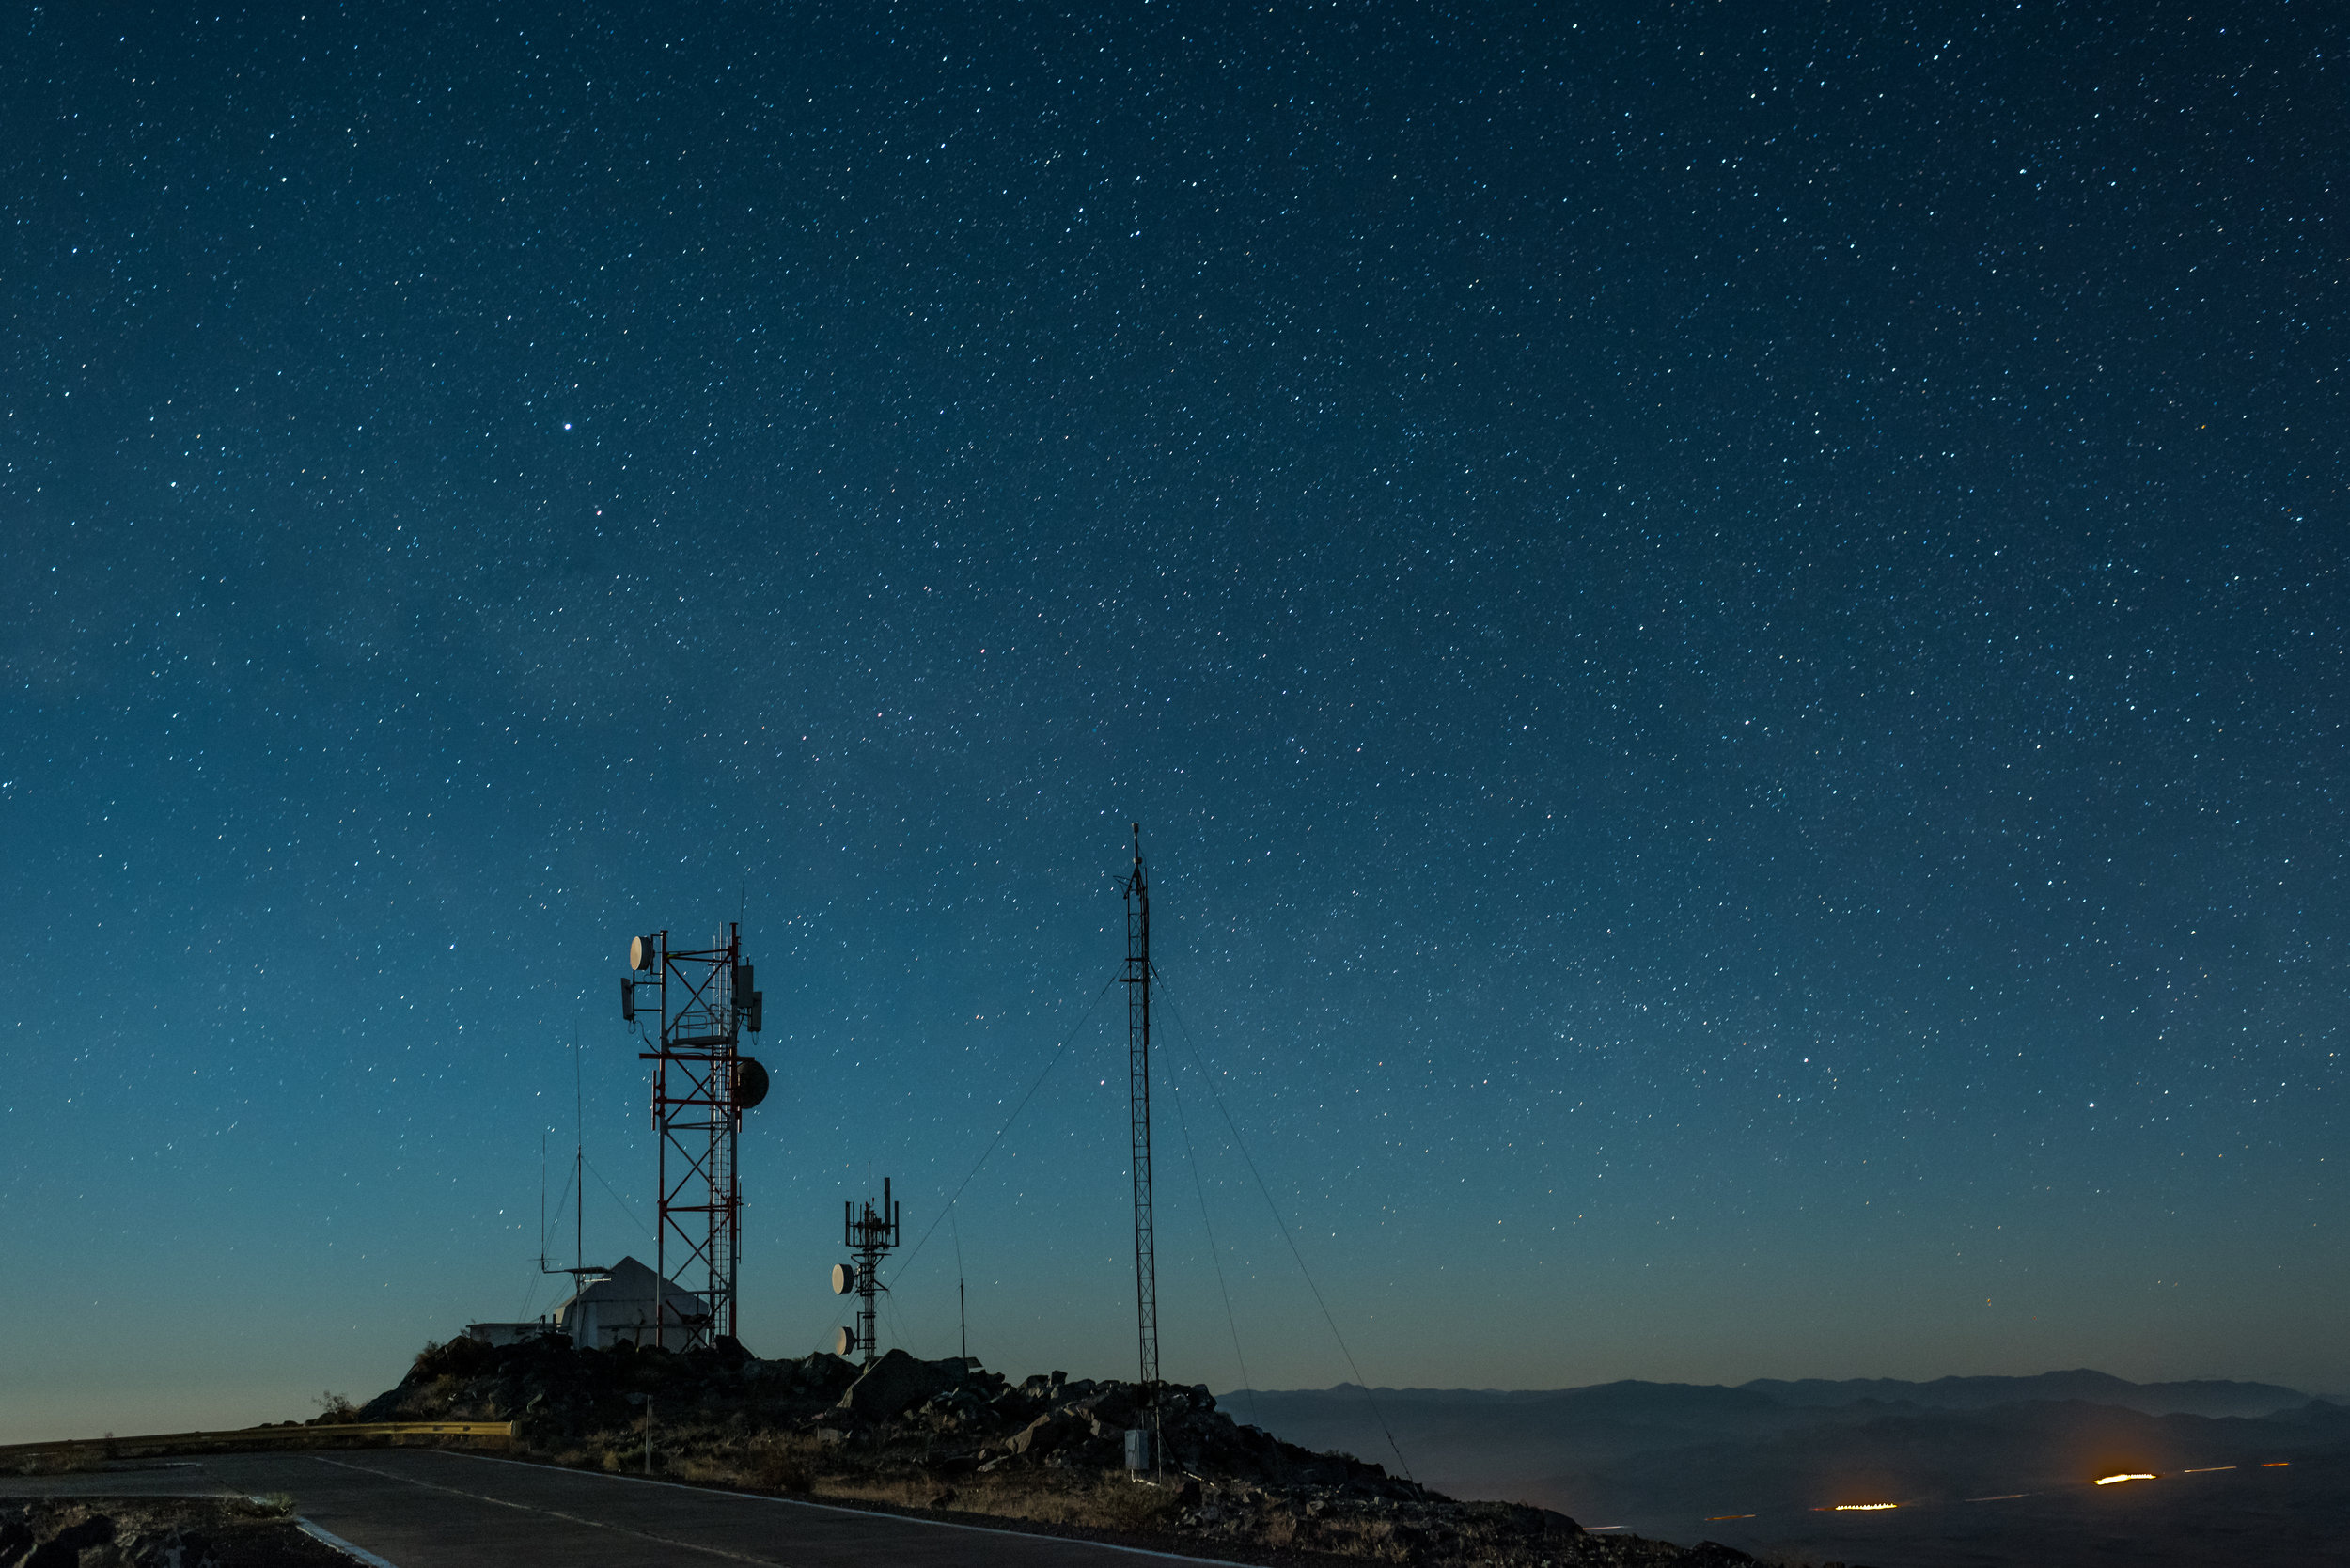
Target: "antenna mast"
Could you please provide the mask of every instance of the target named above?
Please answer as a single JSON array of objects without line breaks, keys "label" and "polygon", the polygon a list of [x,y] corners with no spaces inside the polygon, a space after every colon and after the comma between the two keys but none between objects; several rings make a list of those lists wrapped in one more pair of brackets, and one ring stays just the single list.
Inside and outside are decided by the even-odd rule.
[{"label": "antenna mast", "polygon": [[835,1266],[830,1277],[836,1294],[855,1294],[860,1298],[856,1328],[843,1326],[837,1333],[835,1354],[844,1356],[861,1348],[863,1366],[870,1368],[876,1359],[876,1293],[888,1290],[879,1279],[880,1260],[901,1242],[900,1205],[892,1199],[890,1178],[884,1176],[882,1203],[877,1211],[869,1195],[860,1208],[853,1201],[844,1201],[844,1246],[854,1254],[856,1262]]},{"label": "antenna mast", "polygon": [[574,1200],[574,1264],[567,1268],[550,1265],[546,1253],[546,1141],[542,1129],[542,1173],[540,1252],[539,1262],[540,1274],[564,1274],[571,1277],[574,1294],[583,1290],[590,1276],[609,1274],[609,1265],[584,1265],[584,1091],[579,1032],[575,1018],[573,1046],[575,1089],[575,1145],[572,1193]]},{"label": "antenna mast", "polygon": [[575,1015],[573,1046],[575,1089],[575,1168],[573,1184],[575,1210],[574,1225],[575,1264],[572,1271],[574,1292],[581,1288],[581,1282],[587,1271],[584,1265],[584,1069],[577,1020]]},{"label": "antenna mast", "polygon": [[[743,963],[739,921],[708,949],[669,949],[666,931],[633,940],[630,954],[631,975],[622,980],[622,1018],[634,1023],[641,1008],[657,1019],[657,1049],[639,1054],[654,1063],[651,1107],[658,1150],[657,1292],[654,1342],[664,1348],[691,1349],[737,1336],[737,1275],[741,1232],[741,1201],[736,1146],[742,1113],[764,1100],[770,1078],[760,1063],[737,1050],[742,1031],[762,1029],[762,996],[754,987],[753,966]],[[679,1256],[679,1271],[700,1274],[700,1308],[668,1293],[671,1252]]]},{"label": "antenna mast", "polygon": [[1127,910],[1127,956],[1121,981],[1127,985],[1130,1069],[1130,1126],[1135,1236],[1139,1379],[1154,1435],[1157,1426],[1160,1364],[1155,1273],[1149,1071],[1151,965],[1150,953],[1150,908],[1145,865],[1139,847],[1139,825],[1135,823],[1131,876],[1120,881]]}]

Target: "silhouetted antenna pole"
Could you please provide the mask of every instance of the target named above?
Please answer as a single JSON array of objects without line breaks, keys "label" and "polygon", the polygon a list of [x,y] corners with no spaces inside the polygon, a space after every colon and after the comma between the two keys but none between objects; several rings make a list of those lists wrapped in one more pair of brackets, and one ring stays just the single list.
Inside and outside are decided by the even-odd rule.
[{"label": "silhouetted antenna pole", "polygon": [[1145,863],[1139,849],[1139,825],[1135,823],[1131,875],[1120,883],[1127,912],[1127,957],[1121,980],[1128,988],[1131,1159],[1135,1232],[1139,1382],[1155,1438],[1160,1372],[1155,1271],[1149,1065],[1151,1016],[1150,905]]},{"label": "silhouetted antenna pole", "polygon": [[587,1272],[584,1262],[584,1074],[577,1019],[574,1024],[575,1122],[574,1225],[575,1261],[572,1272],[574,1291],[578,1290]]},{"label": "silhouetted antenna pole", "polygon": [[541,1245],[539,1263],[541,1274],[565,1274],[571,1277],[574,1293],[583,1288],[589,1277],[609,1274],[609,1265],[584,1265],[584,1089],[578,1025],[575,1018],[573,1046],[575,1088],[575,1137],[573,1194],[574,1203],[574,1264],[567,1268],[551,1265],[546,1255],[546,1140],[542,1130]]},{"label": "silhouetted antenna pole", "polygon": [[[967,1325],[967,1297],[965,1292],[965,1273],[960,1247],[959,1227],[953,1229],[958,1281],[958,1308],[961,1355],[967,1368],[969,1362]],[[951,1224],[951,1209],[948,1215]]]}]

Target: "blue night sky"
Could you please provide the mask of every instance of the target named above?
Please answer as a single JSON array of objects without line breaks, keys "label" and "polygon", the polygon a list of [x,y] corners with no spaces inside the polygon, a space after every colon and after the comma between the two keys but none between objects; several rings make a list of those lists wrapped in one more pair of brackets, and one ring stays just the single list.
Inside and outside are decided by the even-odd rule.
[{"label": "blue night sky", "polygon": [[589,1262],[651,1247],[646,1075],[616,1006],[630,935],[744,925],[776,1090],[744,1128],[744,1339],[770,1356],[830,1344],[839,1203],[890,1174],[918,1236],[1066,1038],[1070,1047],[890,1297],[890,1342],[953,1355],[959,1253],[975,1353],[1001,1371],[1132,1375],[1120,898],[1129,821],[1151,852],[1163,996],[1158,1172],[1167,1374],[1219,1388],[1324,1386],[1351,1376],[1209,1090],[1214,1088],[1371,1382],[1542,1388],[1610,1379],[2107,1371],[2343,1387],[2344,762],[2342,22],[2322,8],[1631,6],[936,6],[21,10],[0,72],[0,896],[10,915],[0,1089],[0,1438],[306,1416],[321,1388],[366,1396],[468,1320],[538,1312],[541,1138],[563,1195],[580,1040]]}]

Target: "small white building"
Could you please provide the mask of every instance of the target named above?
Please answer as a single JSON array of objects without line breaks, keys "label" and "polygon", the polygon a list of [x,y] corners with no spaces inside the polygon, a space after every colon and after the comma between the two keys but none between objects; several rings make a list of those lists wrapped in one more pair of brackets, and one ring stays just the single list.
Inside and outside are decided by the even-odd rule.
[{"label": "small white building", "polygon": [[[604,1349],[623,1341],[641,1345],[662,1343],[658,1325],[666,1325],[669,1348],[682,1348],[687,1337],[682,1325],[707,1325],[712,1311],[705,1298],[658,1276],[652,1269],[631,1257],[624,1257],[604,1275],[588,1278],[577,1293],[555,1308],[555,1323],[578,1347]],[[666,1309],[656,1313],[656,1301],[666,1304]]]},{"label": "small white building", "polygon": [[[619,1342],[646,1345],[661,1344],[665,1326],[669,1348],[682,1348],[688,1340],[687,1325],[706,1325],[711,1311],[705,1298],[658,1276],[655,1271],[632,1257],[624,1257],[605,1273],[585,1277],[575,1294],[556,1305],[550,1315],[532,1323],[479,1323],[467,1325],[466,1335],[492,1344],[513,1344],[556,1331],[568,1335],[576,1348],[608,1349]],[[656,1314],[656,1302],[666,1300],[666,1310]]]}]

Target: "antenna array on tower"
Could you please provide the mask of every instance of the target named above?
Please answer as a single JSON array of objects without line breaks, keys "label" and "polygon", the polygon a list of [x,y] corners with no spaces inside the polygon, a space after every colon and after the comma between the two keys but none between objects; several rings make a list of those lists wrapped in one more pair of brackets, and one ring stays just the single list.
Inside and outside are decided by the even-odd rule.
[{"label": "antenna array on tower", "polygon": [[860,1299],[857,1326],[838,1328],[834,1353],[844,1356],[861,1349],[863,1365],[870,1367],[876,1358],[876,1293],[888,1289],[878,1280],[879,1262],[901,1242],[899,1205],[891,1196],[890,1178],[884,1176],[882,1200],[878,1211],[869,1196],[860,1207],[854,1201],[844,1201],[844,1245],[856,1256],[854,1262],[835,1265],[831,1272],[832,1288],[838,1295],[856,1294]]},{"label": "antenna array on tower", "polygon": [[[756,1059],[739,1052],[742,1032],[761,1030],[763,1008],[751,965],[743,963],[739,923],[731,923],[725,938],[703,950],[672,949],[666,931],[631,941],[629,976],[622,980],[622,1015],[634,1024],[646,1012],[657,1023],[657,1048],[639,1055],[653,1063],[652,1113],[658,1146],[658,1224],[656,1239],[655,1344],[682,1350],[737,1336],[737,1278],[741,1234],[741,1199],[736,1145],[742,1113],[760,1104],[769,1090],[768,1073]],[[666,1281],[697,1271],[703,1279],[699,1307],[670,1294]]]}]

